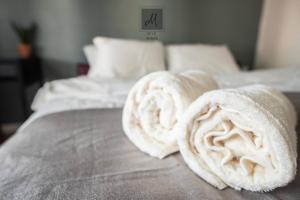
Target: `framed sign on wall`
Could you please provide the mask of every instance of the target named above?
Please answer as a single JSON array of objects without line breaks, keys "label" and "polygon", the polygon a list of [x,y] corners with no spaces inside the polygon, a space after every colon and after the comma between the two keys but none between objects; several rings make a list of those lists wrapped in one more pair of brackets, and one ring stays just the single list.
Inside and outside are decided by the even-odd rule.
[{"label": "framed sign on wall", "polygon": [[141,26],[141,31],[146,32],[146,39],[149,40],[159,40],[157,32],[164,31],[164,24],[165,26],[164,19],[164,9],[162,8],[154,8],[149,7],[145,8],[141,8],[141,23],[140,28]]}]

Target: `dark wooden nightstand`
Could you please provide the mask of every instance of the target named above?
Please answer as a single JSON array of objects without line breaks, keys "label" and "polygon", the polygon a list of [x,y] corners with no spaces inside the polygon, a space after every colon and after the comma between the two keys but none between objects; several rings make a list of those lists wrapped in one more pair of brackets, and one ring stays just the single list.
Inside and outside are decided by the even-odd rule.
[{"label": "dark wooden nightstand", "polygon": [[[20,120],[25,120],[29,116],[30,112],[29,106],[27,100],[26,92],[26,88],[34,83],[38,83],[41,87],[43,83],[42,64],[42,60],[39,58],[31,58],[29,59],[0,59],[0,90],[1,94],[0,109],[0,123],[7,123],[14,122]],[[22,117],[17,117],[11,116],[14,111],[19,110],[22,111],[18,111],[18,115]]]}]

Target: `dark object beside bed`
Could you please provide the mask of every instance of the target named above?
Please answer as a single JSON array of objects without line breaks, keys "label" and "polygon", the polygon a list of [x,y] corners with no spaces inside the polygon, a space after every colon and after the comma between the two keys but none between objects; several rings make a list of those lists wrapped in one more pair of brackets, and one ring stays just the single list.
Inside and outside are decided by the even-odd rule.
[{"label": "dark object beside bed", "polygon": [[83,63],[78,63],[77,66],[77,75],[87,75],[89,70],[89,64]]},{"label": "dark object beside bed", "polygon": [[[294,181],[287,186],[268,193],[256,193],[245,191],[239,192],[229,188],[222,191],[217,190],[192,173],[185,165],[181,157],[178,153],[163,160],[159,160],[148,156],[138,151],[123,134],[121,124],[121,109],[94,109],[63,112],[52,114],[39,118],[9,140],[0,149],[0,199],[118,199],[221,199],[299,199],[300,178],[299,173]],[[299,114],[300,111],[300,94],[287,94],[296,106]]]},{"label": "dark object beside bed", "polygon": [[28,116],[30,114],[29,103],[27,99],[26,89],[33,84],[38,83],[41,87],[43,83],[42,63],[42,59],[37,57],[33,57],[28,59],[0,59],[0,85],[1,96],[0,109],[0,123],[9,123],[19,121],[24,121]]}]

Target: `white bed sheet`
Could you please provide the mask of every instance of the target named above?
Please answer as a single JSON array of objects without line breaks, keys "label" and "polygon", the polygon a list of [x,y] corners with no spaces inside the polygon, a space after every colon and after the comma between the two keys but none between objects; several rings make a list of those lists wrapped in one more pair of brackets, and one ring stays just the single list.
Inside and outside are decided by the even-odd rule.
[{"label": "white bed sheet", "polygon": [[232,88],[249,85],[254,84],[264,84],[277,89],[283,92],[300,92],[300,66],[298,67],[279,68],[273,69],[265,69],[257,70],[246,72],[240,72],[229,74],[221,74],[214,77],[218,83],[221,88]]},{"label": "white bed sheet", "polygon": [[[34,114],[39,115],[67,110],[94,108],[115,108],[123,106],[127,96],[127,93],[137,80],[109,78],[100,80],[94,80],[85,76],[78,76],[80,77],[51,81],[53,82],[47,82],[38,92],[31,106],[34,111],[39,111]],[[240,72],[229,74],[216,75],[215,78],[221,88],[234,88],[236,87],[260,83],[270,86],[285,92],[300,92],[300,67],[290,67],[290,68],[259,70],[248,72]]]},{"label": "white bed sheet", "polygon": [[43,87],[39,89],[32,103],[31,108],[34,112],[18,130],[25,128],[29,123],[42,116],[47,114],[69,110],[74,110],[94,108],[118,108],[123,106],[127,96],[127,94],[130,89],[134,84],[137,81],[135,80],[108,78],[104,78],[101,80],[95,80],[86,76],[79,76],[79,77],[57,80],[45,83]]},{"label": "white bed sheet", "polygon": [[[86,75],[73,78],[65,79],[48,82],[41,88],[39,90],[35,97],[31,107],[35,111],[20,128],[20,130],[39,117],[47,114],[69,110],[73,110],[95,108],[118,108],[124,105],[128,92],[137,80],[120,79],[112,78],[104,78],[101,80],[96,80],[89,78]],[[270,86],[285,92],[300,92],[300,67],[290,67],[288,68],[276,69],[258,70],[247,72],[240,72],[229,74],[222,74],[214,76],[220,87],[221,88],[234,88],[236,87],[260,83]]]},{"label": "white bed sheet", "polygon": [[49,105],[62,107],[66,107],[71,108],[80,106],[85,108],[91,106],[89,105],[106,108],[121,107],[125,101],[128,91],[132,87],[136,80],[132,80],[109,78],[104,78],[100,80],[95,80],[86,76],[79,76],[79,77],[57,80],[45,83],[43,87],[39,89],[35,97],[31,106],[32,110],[37,111],[43,109],[51,109]]}]

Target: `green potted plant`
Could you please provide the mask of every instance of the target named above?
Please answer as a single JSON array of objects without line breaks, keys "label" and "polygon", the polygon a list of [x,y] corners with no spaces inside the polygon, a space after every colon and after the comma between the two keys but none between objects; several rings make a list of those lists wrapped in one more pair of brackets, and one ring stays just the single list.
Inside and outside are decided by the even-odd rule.
[{"label": "green potted plant", "polygon": [[20,42],[17,47],[18,52],[21,58],[26,59],[32,57],[34,39],[35,39],[37,27],[35,23],[33,23],[27,27],[19,25],[13,22],[12,21],[11,25],[14,31],[17,35],[20,41]]}]

